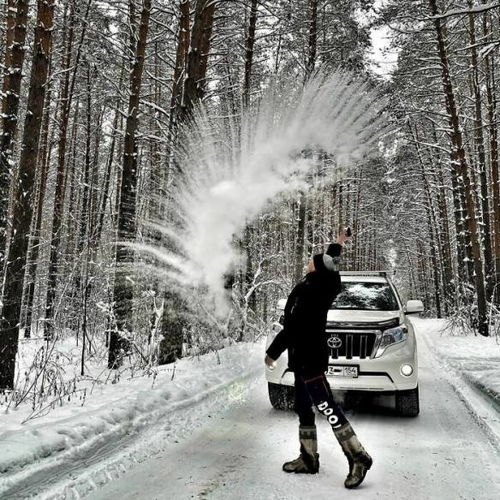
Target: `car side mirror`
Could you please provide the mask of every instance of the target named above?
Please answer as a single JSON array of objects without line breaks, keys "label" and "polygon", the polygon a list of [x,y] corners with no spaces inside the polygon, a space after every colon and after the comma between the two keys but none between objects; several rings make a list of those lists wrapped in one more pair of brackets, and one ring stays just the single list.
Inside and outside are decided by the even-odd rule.
[{"label": "car side mirror", "polygon": [[406,306],[405,314],[411,314],[420,313],[424,311],[424,306],[422,301],[420,300],[408,300]]},{"label": "car side mirror", "polygon": [[276,309],[279,310],[283,311],[285,309],[286,303],[286,299],[279,299],[276,306]]}]

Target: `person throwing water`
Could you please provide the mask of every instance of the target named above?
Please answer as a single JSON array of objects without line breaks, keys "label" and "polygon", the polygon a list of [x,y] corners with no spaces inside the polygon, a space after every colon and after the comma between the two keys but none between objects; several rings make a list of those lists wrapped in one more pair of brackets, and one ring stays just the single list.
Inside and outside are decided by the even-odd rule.
[{"label": "person throwing water", "polygon": [[283,464],[283,470],[287,472],[313,474],[319,472],[319,459],[315,421],[315,415],[312,404],[326,417],[348,461],[349,472],[344,483],[346,488],[355,488],[361,484],[373,461],[361,444],[341,409],[335,400],[325,374],[328,367],[329,354],[325,330],[328,311],[332,303],[341,290],[341,281],[339,271],[339,264],[342,248],[351,235],[350,227],[341,231],[336,242],[329,245],[326,253],[315,255],[307,266],[307,274],[293,289],[288,298],[284,312],[283,328],[273,341],[266,351],[265,363],[270,368],[283,352],[288,348],[288,368],[295,373],[295,410],[299,418],[299,430],[300,456],[296,459]]}]

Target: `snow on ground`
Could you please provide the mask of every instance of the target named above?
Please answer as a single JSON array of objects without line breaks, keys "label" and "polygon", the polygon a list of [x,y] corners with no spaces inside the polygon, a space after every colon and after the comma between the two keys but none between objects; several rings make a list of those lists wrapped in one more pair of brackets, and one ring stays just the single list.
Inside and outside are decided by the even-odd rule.
[{"label": "snow on ground", "polygon": [[[436,340],[428,322],[417,320],[420,360],[421,413],[416,419],[401,418],[392,411],[393,398],[380,398],[376,406],[352,409],[348,416],[360,438],[375,460],[363,486],[354,492],[345,490],[343,483],[347,470],[347,463],[326,422],[318,417],[319,454],[321,463],[320,474],[312,476],[289,475],[281,471],[282,462],[298,455],[297,418],[293,412],[274,411],[270,406],[262,373],[242,401],[232,406],[185,439],[165,449],[104,486],[85,491],[91,500],[128,499],[217,499],[300,500],[337,498],[415,500],[492,500],[500,497],[500,457],[469,406],[465,406],[447,380],[448,373],[432,350]],[[76,492],[68,489],[59,491],[61,497],[74,498],[67,492]]]},{"label": "snow on ground", "polygon": [[484,337],[477,335],[468,335],[464,336],[448,330],[446,319],[425,319],[414,318],[413,322],[420,330],[424,330],[429,334],[426,338],[432,343],[434,352],[447,368],[453,370],[488,398],[489,402],[500,412],[500,337]]},{"label": "snow on ground", "polygon": [[[159,368],[156,377],[139,377],[96,387],[83,406],[78,403],[57,407],[48,414],[21,425],[30,409],[26,408],[0,415],[0,474],[0,497],[18,477],[28,476],[60,456],[71,456],[100,445],[107,440],[112,440],[138,432],[152,425],[174,411],[198,404],[212,394],[230,388],[229,401],[239,397],[240,384],[261,365],[263,346],[247,343],[227,347],[217,353],[212,353],[190,359],[186,357],[175,364]],[[175,439],[175,431],[171,434]]]},{"label": "snow on ground", "polygon": [[[242,498],[271,499],[348,498],[342,484],[347,467],[326,423],[318,421],[322,470],[312,478],[281,473],[281,462],[297,455],[297,421],[293,412],[277,412],[270,407],[263,371],[263,344],[243,344],[225,348],[221,352],[178,361],[172,381],[172,366],[161,368],[156,379],[138,378],[98,387],[83,407],[71,404],[55,409],[48,415],[22,425],[11,415],[0,416],[0,498],[70,498],[135,499]],[[500,362],[500,348],[496,340],[479,337],[461,337],[441,334],[444,321],[414,318],[419,345],[421,415],[415,419],[401,419],[392,411],[393,397],[379,397],[374,407],[352,409],[349,418],[376,462],[365,483],[355,495],[362,499],[494,499],[500,497],[500,420],[492,399],[470,383],[476,376],[493,392],[499,380],[493,367]]]}]

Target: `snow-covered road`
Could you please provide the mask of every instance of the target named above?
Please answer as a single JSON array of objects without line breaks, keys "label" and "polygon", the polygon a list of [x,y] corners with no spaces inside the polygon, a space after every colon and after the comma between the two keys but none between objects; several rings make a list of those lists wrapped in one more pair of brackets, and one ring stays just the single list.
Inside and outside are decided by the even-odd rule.
[{"label": "snow-covered road", "polygon": [[[293,413],[275,411],[270,407],[262,366],[263,344],[234,345],[220,353],[220,365],[212,355],[179,361],[175,380],[168,382],[162,374],[155,389],[146,389],[140,379],[137,388],[128,383],[100,395],[94,403],[66,421],[46,422],[7,435],[4,452],[15,450],[16,443],[22,447],[30,437],[35,442],[47,433],[47,426],[66,437],[70,423],[90,431],[89,440],[71,439],[60,452],[48,446],[45,456],[37,443],[33,460],[0,476],[0,499],[34,498],[41,499],[162,499],[175,500],[203,498],[222,499],[328,499],[333,498],[439,500],[500,498],[500,419],[491,402],[474,391],[438,355],[437,345],[450,340],[440,336],[440,324],[432,320],[415,320],[419,344],[421,413],[417,419],[404,419],[393,414],[391,397],[380,398],[376,407],[354,409],[349,417],[360,438],[375,460],[365,482],[356,492],[345,490],[343,485],[347,464],[326,422],[318,418],[321,470],[317,476],[287,475],[280,470],[283,461],[298,456],[297,419]],[[92,435],[93,426],[111,416],[123,420],[122,425],[102,426],[102,432]],[[82,419],[86,416],[89,425],[82,427]],[[477,351],[467,352],[467,360]],[[491,349],[498,349],[497,343],[491,343]],[[108,415],[106,404],[111,406],[112,412]],[[123,398],[120,407],[115,398]]]},{"label": "snow-covered road", "polygon": [[439,364],[429,352],[428,338],[421,338],[419,349],[421,384],[421,415],[415,419],[401,419],[382,406],[374,410],[355,410],[351,418],[353,426],[374,459],[374,465],[362,486],[355,492],[344,490],[343,482],[347,469],[346,462],[326,422],[319,421],[318,428],[321,463],[320,473],[314,476],[288,475],[281,471],[282,462],[297,455],[297,422],[294,414],[274,411],[268,403],[264,378],[260,377],[243,399],[218,416],[207,419],[206,425],[181,442],[175,444],[89,495],[90,499],[177,499],[202,498],[225,499],[328,499],[333,498],[382,499],[500,499],[500,457],[485,433],[441,373]]}]

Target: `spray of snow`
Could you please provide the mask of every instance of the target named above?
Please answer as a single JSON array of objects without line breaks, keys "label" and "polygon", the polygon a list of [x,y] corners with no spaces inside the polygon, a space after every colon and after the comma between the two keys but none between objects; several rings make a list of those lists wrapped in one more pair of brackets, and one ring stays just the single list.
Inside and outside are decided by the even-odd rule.
[{"label": "spray of snow", "polygon": [[161,270],[167,279],[183,288],[192,287],[205,289],[215,304],[215,311],[223,311],[227,302],[223,287],[224,275],[242,259],[233,245],[234,235],[240,234],[247,221],[257,216],[266,204],[280,194],[295,189],[314,164],[308,151],[322,151],[334,156],[337,176],[376,149],[381,137],[387,130],[382,112],[385,103],[379,92],[366,82],[344,72],[336,72],[332,74],[319,73],[298,90],[296,84],[273,84],[265,93],[257,106],[244,112],[238,120],[216,116],[203,106],[199,108],[185,133],[182,150],[179,155],[182,178],[174,193],[175,221],[154,227],[165,236],[165,248],[142,245],[136,247],[153,255],[161,264]]}]

